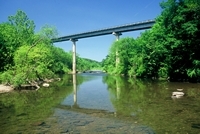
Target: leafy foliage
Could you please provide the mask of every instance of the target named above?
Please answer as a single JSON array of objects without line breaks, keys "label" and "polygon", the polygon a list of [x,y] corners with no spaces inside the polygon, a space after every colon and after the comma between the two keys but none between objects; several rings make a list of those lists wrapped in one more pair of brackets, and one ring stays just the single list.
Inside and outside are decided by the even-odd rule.
[{"label": "leafy foliage", "polygon": [[[148,30],[141,34],[137,39],[125,38],[113,43],[111,47],[109,55],[103,61],[103,67],[108,73],[122,74],[144,78],[148,78],[169,77],[171,81],[198,81],[200,80],[200,65],[199,67],[200,58],[199,54],[200,48],[200,24],[199,20],[200,10],[200,2],[196,0],[169,0],[160,4],[163,10],[160,16],[156,19],[156,23],[151,30]],[[118,49],[120,62],[118,66],[115,66],[116,53]]]},{"label": "leafy foliage", "polygon": [[11,66],[13,65],[13,54],[16,48],[20,46],[20,44],[17,38],[17,32],[14,28],[14,27],[7,23],[4,23],[0,24],[0,71],[3,71],[7,69]]},{"label": "leafy foliage", "polygon": [[100,62],[95,61],[90,59],[85,58],[77,57],[77,70],[81,71],[85,71],[95,69],[100,69],[101,67],[101,66]]},{"label": "leafy foliage", "polygon": [[14,26],[17,32],[20,43],[25,43],[29,44],[32,43],[32,38],[31,38],[34,33],[35,25],[33,21],[29,19],[25,12],[24,12],[20,10],[18,10],[16,14],[17,15],[11,16],[9,16],[8,19],[9,20],[8,23],[13,26]]},{"label": "leafy foliage", "polygon": [[[43,80],[47,78],[51,78],[56,76],[56,75],[70,72],[72,67],[72,56],[71,52],[66,52],[62,49],[56,47],[52,44],[51,39],[56,37],[58,34],[57,30],[53,27],[48,25],[43,26],[38,33],[34,33],[35,25],[33,21],[28,18],[24,12],[19,10],[16,15],[8,17],[8,22],[0,24],[0,64],[1,62],[0,69],[0,82],[13,85],[15,87],[19,87],[23,84],[33,82],[37,80]],[[82,58],[77,56],[78,61],[78,69],[83,70],[88,69],[96,67],[100,67],[100,63],[87,59]]]}]

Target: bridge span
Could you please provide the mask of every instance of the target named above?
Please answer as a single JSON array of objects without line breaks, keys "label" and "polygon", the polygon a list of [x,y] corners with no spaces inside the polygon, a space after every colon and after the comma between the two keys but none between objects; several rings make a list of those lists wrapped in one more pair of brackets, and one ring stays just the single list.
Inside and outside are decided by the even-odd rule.
[{"label": "bridge span", "polygon": [[64,36],[52,39],[53,44],[54,43],[57,42],[68,41],[73,39],[74,40],[85,38],[99,36],[111,34],[116,33],[128,32],[132,31],[148,29],[152,27],[152,26],[155,22],[155,20],[148,20],[146,21],[138,22],[124,25],[113,27],[102,29],[86,32],[75,34]]},{"label": "bridge span", "polygon": [[[118,41],[119,40],[119,36],[122,35],[123,32],[128,32],[132,31],[143,30],[151,28],[155,22],[155,20],[145,20],[147,21],[143,21],[129,24],[113,27],[101,29],[92,31],[86,32],[75,34],[64,36],[56,38],[51,39],[52,42],[54,43],[58,42],[69,41],[69,40],[73,42],[72,50],[73,54],[73,72],[71,73],[75,74],[76,72],[76,41],[78,41],[78,39],[87,38],[92,37],[105,35],[112,34],[116,36],[116,40]],[[120,61],[118,60],[120,59],[116,58],[116,64]],[[116,51],[116,57],[118,53]]]}]

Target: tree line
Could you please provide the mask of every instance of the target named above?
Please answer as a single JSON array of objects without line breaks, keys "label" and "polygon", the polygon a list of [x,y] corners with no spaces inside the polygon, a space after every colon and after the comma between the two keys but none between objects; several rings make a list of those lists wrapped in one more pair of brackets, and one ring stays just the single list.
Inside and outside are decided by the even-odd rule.
[{"label": "tree line", "polygon": [[[160,3],[162,10],[161,14],[156,18],[156,22],[151,29],[144,32],[136,39],[132,38],[123,38],[113,43],[107,56],[102,62],[103,69],[109,73],[114,74],[120,74],[142,78],[167,78],[171,81],[188,81],[195,82],[200,81],[200,20],[200,0],[169,0],[164,2]],[[116,58],[119,58],[119,63],[116,67],[115,62]],[[116,57],[116,52],[119,54]]]},{"label": "tree line", "polygon": [[[124,38],[113,43],[107,56],[101,63],[95,61],[77,56],[77,70],[82,71],[94,68],[102,68],[107,72],[113,74],[121,74],[132,77],[145,78],[169,78],[170,81],[188,81],[195,82],[200,81],[200,58],[199,54],[200,46],[200,20],[200,0],[168,0],[160,4],[162,8],[161,14],[156,18],[156,22],[152,28],[152,29],[144,31],[138,38]],[[25,12],[20,10],[14,15],[8,17],[8,21],[0,24],[0,82],[13,85],[17,87],[25,83],[32,81],[55,77],[59,74],[67,73],[71,72],[72,64],[72,52],[66,52],[62,49],[57,47],[52,44],[51,39],[58,36],[57,30],[53,27],[46,25],[42,27],[40,31],[36,33],[34,21],[29,19]],[[119,58],[119,64],[115,65],[116,58]],[[116,52],[118,53],[116,57]]]},{"label": "tree line", "polygon": [[[23,84],[34,81],[38,80],[42,80],[55,77],[59,74],[62,74],[71,72],[72,66],[72,52],[66,52],[62,49],[53,45],[51,39],[58,36],[58,32],[54,27],[47,25],[43,26],[39,32],[35,33],[35,26],[34,21],[29,19],[25,12],[20,10],[14,15],[8,17],[8,21],[0,24],[0,83],[9,84],[15,86],[13,87],[18,87]],[[77,70],[81,71],[88,70],[93,68],[100,67],[100,63],[96,61],[83,58],[77,55]]]}]

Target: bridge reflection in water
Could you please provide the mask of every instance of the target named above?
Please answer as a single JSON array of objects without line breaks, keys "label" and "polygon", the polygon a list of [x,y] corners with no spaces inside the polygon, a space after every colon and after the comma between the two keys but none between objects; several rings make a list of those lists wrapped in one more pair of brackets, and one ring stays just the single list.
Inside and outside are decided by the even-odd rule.
[{"label": "bridge reflection in water", "polygon": [[78,108],[79,107],[77,103],[77,84],[76,80],[77,82],[76,78],[76,74],[73,74],[73,87],[74,99],[74,103],[73,107],[76,108]]},{"label": "bridge reflection in water", "polygon": [[[77,96],[78,90],[77,92],[78,88],[77,78],[79,74],[72,74],[73,86],[73,91],[72,96],[67,100],[71,102],[71,104],[63,103],[59,105],[60,108],[69,109],[67,110],[77,111],[77,110],[82,113],[86,113],[97,112],[98,113],[102,112],[110,115],[111,114],[115,114],[113,115],[117,116],[117,112],[115,108],[114,109],[112,108],[107,109],[103,108],[105,106],[99,108],[95,107],[91,106],[93,107],[82,106],[85,105],[85,104],[82,105],[83,102],[82,98],[79,103],[78,103],[78,94]],[[115,90],[116,90],[114,94],[113,94],[116,98],[118,101],[120,98],[121,92],[120,81],[119,79],[115,79]],[[88,73],[84,73],[80,75],[88,75],[95,78],[99,75],[103,80],[103,76],[101,75],[108,75],[99,70],[95,71],[92,71]],[[87,98],[87,102],[89,100],[99,104],[102,103],[102,102],[96,102],[97,96],[93,99],[90,98],[95,96],[92,95],[91,97]],[[107,103],[108,103],[105,99],[104,97],[98,97],[101,98],[104,104]],[[98,92],[101,88],[97,91],[94,91],[91,89],[90,91],[94,93],[97,92],[99,93],[96,94],[101,94],[101,92]],[[81,103],[82,107],[78,104]],[[108,100],[110,103],[109,97]],[[89,105],[93,105],[95,104],[91,104]],[[95,88],[97,88],[96,86]],[[83,97],[82,95],[81,99],[82,97]],[[71,97],[71,101],[70,99]],[[73,99],[73,103],[72,101]],[[112,103],[111,105],[113,105]]]},{"label": "bridge reflection in water", "polygon": [[[95,117],[95,120],[100,119],[104,119],[105,116],[108,120],[113,119],[119,120],[125,122],[130,122],[135,125],[138,126],[145,124],[146,128],[150,131],[150,127],[158,133],[164,133],[162,132],[171,133],[177,132],[182,133],[199,133],[199,122],[200,118],[199,115],[200,85],[196,84],[188,83],[173,83],[162,81],[141,80],[132,78],[128,79],[119,76],[115,76],[90,73],[86,73],[84,74],[73,75],[73,89],[74,89],[73,93],[64,100],[58,107],[65,112],[74,114],[73,118],[80,121],[83,121],[83,118],[78,118],[77,115],[88,116],[84,120],[90,119]],[[184,91],[187,95],[180,99],[172,100],[171,93],[179,87],[184,87]],[[84,83],[78,84],[80,83],[79,79],[84,79]],[[109,122],[105,122],[104,125],[108,126]],[[64,119],[67,114],[62,114],[65,116],[62,116]],[[97,126],[103,122],[95,121],[99,123]],[[68,117],[66,117],[71,119],[71,115]],[[120,130],[116,128],[117,131]]]},{"label": "bridge reflection in water", "polygon": [[[83,109],[87,109],[90,110],[88,109],[92,110],[89,108],[81,108],[78,103],[77,90],[77,74],[72,74],[73,78],[73,105],[69,106],[71,105],[68,105],[64,104],[65,106],[73,108]],[[120,99],[121,89],[119,85],[119,82],[117,78],[116,81],[116,90],[115,95],[117,99]],[[93,71],[90,73],[85,73],[88,74],[92,74],[90,75],[94,74],[92,75],[99,74],[105,74],[101,71]],[[99,110],[102,111],[107,111],[105,110]],[[115,113],[116,115],[116,112]]]},{"label": "bridge reflection in water", "polygon": [[[117,113],[112,110],[107,110],[95,108],[90,108],[80,107],[78,103],[78,99],[77,90],[78,86],[76,85],[78,84],[77,81],[77,74],[72,74],[73,80],[73,104],[70,105],[65,103],[66,104],[60,104],[58,107],[62,109],[71,110],[69,111],[74,111],[82,113],[89,114],[95,113],[100,115],[104,114],[105,116],[105,114],[110,115],[114,115],[112,114],[117,115],[115,114]],[[94,71],[90,73],[86,73],[86,75],[91,74],[89,75],[101,74],[105,74],[101,72],[103,71],[99,72],[101,71]],[[119,87],[117,91],[119,91],[120,88]],[[115,95],[118,96],[119,99],[119,95]]]},{"label": "bridge reflection in water", "polygon": [[[59,116],[61,120],[58,121],[64,126],[70,126],[75,128],[73,129],[78,131],[80,127],[85,129],[80,129],[82,131],[86,131],[86,129],[88,133],[96,132],[97,129],[101,129],[106,133],[110,133],[111,131],[117,133],[121,133],[125,131],[130,132],[145,134],[148,132],[150,134],[154,134],[154,131],[150,127],[136,123],[138,119],[133,116],[130,116],[122,114],[119,107],[121,103],[120,103],[123,99],[123,95],[122,90],[123,92],[122,84],[120,84],[121,80],[115,77],[111,79],[111,83],[113,83],[112,89],[108,88],[109,83],[106,79],[107,83],[104,83],[105,78],[109,77],[105,74],[101,73],[87,73],[83,74],[72,74],[73,80],[73,92],[64,102],[57,106],[57,112],[56,117]],[[79,84],[81,77],[87,78],[86,81],[80,85]],[[114,106],[114,109],[110,108]],[[100,86],[105,85],[107,86]]]}]

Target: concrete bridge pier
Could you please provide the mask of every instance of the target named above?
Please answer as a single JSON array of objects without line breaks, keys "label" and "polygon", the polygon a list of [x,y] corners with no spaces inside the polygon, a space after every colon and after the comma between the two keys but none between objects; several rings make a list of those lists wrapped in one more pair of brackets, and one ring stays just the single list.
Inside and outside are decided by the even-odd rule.
[{"label": "concrete bridge pier", "polygon": [[[113,32],[112,34],[116,36],[116,41],[118,41],[120,37],[121,34],[122,36],[121,32]],[[116,68],[120,62],[118,50],[116,52]]]},{"label": "concrete bridge pier", "polygon": [[[120,99],[120,95],[121,91],[119,84],[118,78],[116,78],[116,91],[117,99]],[[116,50],[116,68],[120,62],[120,60],[118,50]],[[118,41],[120,37],[121,34],[122,36],[121,32],[113,32],[112,34],[116,36],[116,41]]]},{"label": "concrete bridge pier", "polygon": [[72,54],[73,62],[72,65],[73,63],[72,67],[73,65],[72,70],[72,74],[76,74],[76,41],[79,41],[76,39],[70,39],[73,43],[72,50]]},{"label": "concrete bridge pier", "polygon": [[116,36],[116,41],[118,41],[120,37],[121,34],[122,36],[121,32],[113,32],[112,34]]}]

